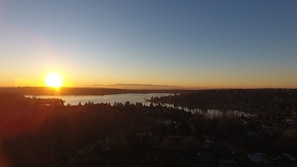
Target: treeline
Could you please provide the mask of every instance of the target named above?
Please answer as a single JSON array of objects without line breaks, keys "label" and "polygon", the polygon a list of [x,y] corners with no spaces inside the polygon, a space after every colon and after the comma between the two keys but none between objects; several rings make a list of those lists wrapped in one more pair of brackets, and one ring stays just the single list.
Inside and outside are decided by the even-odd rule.
[{"label": "treeline", "polygon": [[154,97],[149,101],[156,103],[164,103],[173,104],[177,106],[180,106],[192,108],[208,109],[229,110],[237,110],[251,113],[260,112],[276,112],[280,111],[297,112],[297,89],[229,89],[231,90],[226,89],[224,90],[203,90],[193,91],[172,96],[160,97]]},{"label": "treeline", "polygon": [[172,93],[181,92],[181,90],[143,90],[123,89],[119,89],[99,88],[78,88],[64,87],[57,89],[45,87],[0,87],[0,93],[15,93],[23,95],[105,95],[114,94],[135,93]]},{"label": "treeline", "polygon": [[[245,151],[258,152],[258,151],[276,154],[285,151],[296,153],[296,136],[281,133],[282,129],[271,135],[262,128],[263,121],[258,117],[251,119],[224,115],[220,118],[208,119],[199,113],[192,113],[172,108],[163,107],[159,105],[144,106],[140,103],[134,104],[129,103],[101,104],[88,103],[75,106],[65,106],[60,99],[44,99],[28,98],[15,94],[0,94],[1,100],[6,100],[5,103],[0,103],[0,133],[1,151],[9,161],[12,167],[41,167],[45,166],[56,167],[77,167],[82,166],[87,167],[100,166],[215,166],[221,155],[222,148],[230,153],[235,152],[238,157],[238,166],[251,166],[244,157]],[[250,131],[258,134],[253,136],[248,135]]]},{"label": "treeline", "polygon": [[[1,120],[0,128],[1,134],[0,140],[2,144],[2,151],[9,160],[13,167],[58,166],[92,166],[96,165],[103,166],[131,166],[146,163],[148,157],[156,158],[158,151],[153,146],[159,146],[165,136],[169,134],[176,135],[191,135],[189,129],[185,130],[183,127],[177,128],[171,122],[169,126],[164,124],[164,121],[176,122],[175,124],[188,120],[192,114],[177,110],[151,106],[151,107],[144,106],[140,103],[135,105],[130,103],[122,104],[119,103],[112,106],[108,104],[97,104],[89,103],[79,106],[65,106],[57,99],[47,99],[24,98],[25,102],[21,110],[18,108],[13,112],[6,110],[2,110],[1,117],[9,117],[8,124],[1,126],[3,122],[7,122],[7,120]],[[18,99],[19,95],[11,95]],[[57,102],[52,104],[52,100]]]}]

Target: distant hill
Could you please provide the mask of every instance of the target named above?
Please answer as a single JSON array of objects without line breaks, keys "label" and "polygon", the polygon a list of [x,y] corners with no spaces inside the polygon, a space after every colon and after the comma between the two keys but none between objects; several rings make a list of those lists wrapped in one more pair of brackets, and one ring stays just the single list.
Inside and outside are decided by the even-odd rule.
[{"label": "distant hill", "polygon": [[162,85],[146,84],[114,84],[116,85],[111,85],[111,88],[128,89],[149,89],[153,90],[158,89],[182,89],[182,87],[171,85]]},{"label": "distant hill", "polygon": [[15,93],[23,95],[104,95],[113,94],[134,93],[172,93],[179,92],[182,90],[156,89],[129,89],[109,88],[87,88],[63,87],[65,88],[56,89],[45,87],[0,87],[0,93]]}]

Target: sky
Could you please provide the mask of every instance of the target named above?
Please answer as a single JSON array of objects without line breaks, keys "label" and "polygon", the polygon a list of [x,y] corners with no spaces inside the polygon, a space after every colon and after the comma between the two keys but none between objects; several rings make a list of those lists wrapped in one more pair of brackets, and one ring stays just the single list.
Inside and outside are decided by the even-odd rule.
[{"label": "sky", "polygon": [[92,87],[119,84],[145,84],[178,86],[184,88],[297,88],[297,0],[201,0],[197,1],[187,0],[57,0],[0,0],[0,86],[44,86],[44,79],[48,72],[55,72],[61,75],[64,81],[64,86]]}]

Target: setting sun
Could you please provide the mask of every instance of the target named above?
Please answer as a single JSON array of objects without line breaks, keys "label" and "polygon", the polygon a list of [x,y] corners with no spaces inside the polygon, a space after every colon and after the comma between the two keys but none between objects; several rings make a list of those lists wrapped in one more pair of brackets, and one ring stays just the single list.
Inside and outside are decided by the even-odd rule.
[{"label": "setting sun", "polygon": [[50,73],[46,76],[45,81],[46,86],[50,87],[57,88],[61,87],[63,85],[63,81],[61,76],[58,74],[54,73]]}]

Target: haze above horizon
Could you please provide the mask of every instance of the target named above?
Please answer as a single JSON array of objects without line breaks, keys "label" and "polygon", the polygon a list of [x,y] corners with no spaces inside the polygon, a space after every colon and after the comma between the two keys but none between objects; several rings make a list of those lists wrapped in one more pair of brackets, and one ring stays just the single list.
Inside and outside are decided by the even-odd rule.
[{"label": "haze above horizon", "polygon": [[44,86],[44,77],[51,72],[55,72],[62,76],[64,87],[93,87],[97,85],[117,85],[176,86],[184,88],[297,88],[297,9],[297,1],[289,0],[258,0],[242,1],[230,0],[222,1],[218,0],[186,1],[169,0],[159,1],[116,0],[108,1],[54,0],[49,1],[43,0],[0,0],[0,86]]}]

